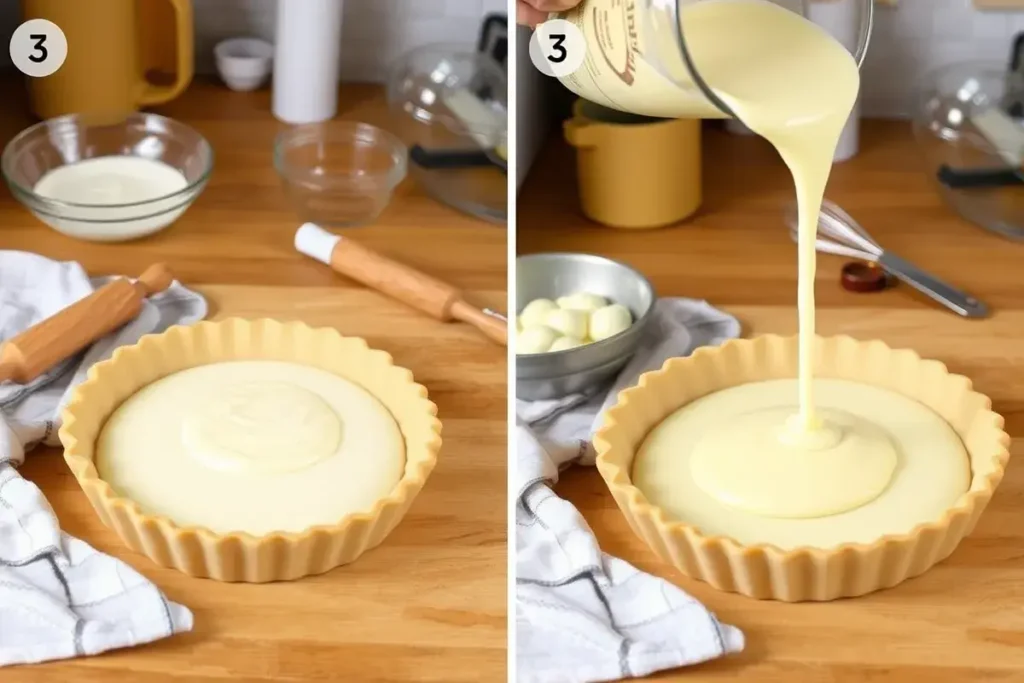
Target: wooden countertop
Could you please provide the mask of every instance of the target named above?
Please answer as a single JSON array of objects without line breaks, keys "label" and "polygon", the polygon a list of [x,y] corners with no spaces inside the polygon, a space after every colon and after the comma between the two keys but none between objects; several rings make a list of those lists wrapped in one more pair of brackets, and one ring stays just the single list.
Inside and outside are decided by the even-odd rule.
[{"label": "wooden countertop", "polygon": [[[271,163],[271,141],[282,125],[270,116],[268,91],[239,95],[217,85],[198,83],[181,98],[157,111],[190,124],[211,141],[217,155],[212,180],[194,205],[169,230],[137,243],[100,245],[71,240],[44,227],[4,191],[0,196],[0,246],[81,262],[90,273],[138,273],[153,261],[164,260],[181,280],[208,296],[214,316],[293,318],[366,338],[372,346],[387,350],[429,390],[444,426],[444,443],[437,468],[401,525],[378,547],[353,564],[318,577],[271,585],[232,585],[185,577],[122,548],[113,533],[100,524],[58,452],[31,452],[21,473],[42,488],[66,531],[131,564],[195,614],[195,631],[150,645],[91,658],[3,670],[4,683],[23,681],[311,681],[315,680],[476,682],[506,680],[506,352],[466,326],[436,323],[297,254],[291,246],[298,220],[284,198]],[[347,232],[370,246],[463,288],[474,301],[504,311],[506,303],[506,231],[460,214],[431,200],[410,180],[403,184],[377,224]],[[341,89],[340,117],[386,125],[387,115],[380,88],[347,85]],[[0,116],[0,134],[6,139],[32,121],[6,105]],[[20,86],[5,93],[17,102]]]},{"label": "wooden countertop", "polygon": [[[604,550],[681,585],[725,620],[744,629],[748,642],[745,653],[694,668],[660,675],[655,680],[702,681],[734,680],[787,683],[926,680],[935,683],[971,680],[1024,680],[1024,513],[1016,506],[1024,497],[1024,466],[1012,458],[1007,475],[976,529],[948,560],[917,579],[875,595],[827,604],[786,605],[725,594],[688,579],[661,561],[629,530],[595,469],[574,468],[563,475],[557,491],[576,505],[594,529]],[[1018,456],[1024,423],[1024,244],[1013,244],[961,220],[944,206],[928,180],[906,123],[870,122],[864,129],[860,156],[835,168],[827,195],[865,226],[883,246],[987,301],[995,312],[989,320],[967,321],[936,307],[902,286],[880,294],[856,295],[842,291],[837,280],[842,258],[821,256],[818,276],[819,332],[880,339],[946,362],[953,370],[971,377],[978,390],[990,395],[1007,422]],[[576,204],[572,151],[555,139],[545,149],[522,190],[518,206],[517,250],[521,253],[564,250],[593,252],[626,261],[647,274],[660,295],[704,298],[739,317],[746,335],[795,332],[795,251],[781,218],[781,206],[793,198],[792,179],[772,149],[763,141],[710,131],[705,142],[705,201],[700,215],[684,225],[655,231],[631,232],[599,228],[582,217]]]}]

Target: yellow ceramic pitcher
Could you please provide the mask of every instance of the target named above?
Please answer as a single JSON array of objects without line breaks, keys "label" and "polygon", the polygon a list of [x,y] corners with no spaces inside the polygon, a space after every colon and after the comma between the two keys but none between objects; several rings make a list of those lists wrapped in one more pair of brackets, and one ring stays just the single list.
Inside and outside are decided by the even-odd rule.
[{"label": "yellow ceramic pitcher", "polygon": [[592,220],[610,227],[629,229],[657,228],[683,221],[697,211],[702,199],[701,148],[701,122],[696,119],[654,119],[608,109],[580,99],[575,105],[573,118],[564,123],[564,135],[568,143],[576,148],[580,203],[583,213]]},{"label": "yellow ceramic pitcher", "polygon": [[144,63],[148,53],[143,50],[154,28],[142,24],[150,15],[139,0],[22,0],[24,20],[38,18],[47,19],[61,28],[67,38],[68,56],[58,72],[46,77],[28,79],[31,103],[34,112],[44,119],[71,113],[79,113],[103,116],[118,116],[148,106],[167,102],[180,94],[192,80],[194,64],[193,14],[191,0],[160,0],[173,8],[174,24],[159,27],[162,32],[173,32],[176,38],[175,81],[168,85],[155,85],[145,78],[147,69],[158,66]]}]

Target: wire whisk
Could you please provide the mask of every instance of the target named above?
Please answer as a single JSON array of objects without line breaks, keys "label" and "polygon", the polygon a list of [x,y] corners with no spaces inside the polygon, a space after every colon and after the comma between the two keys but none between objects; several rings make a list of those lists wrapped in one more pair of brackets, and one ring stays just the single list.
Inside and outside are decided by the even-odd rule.
[{"label": "wire whisk", "polygon": [[[860,224],[841,208],[825,199],[819,215],[815,249],[820,252],[875,263],[885,271],[958,314],[970,318],[981,318],[988,315],[988,307],[976,298],[951,286],[883,248]],[[791,204],[786,210],[786,219],[793,240],[798,241],[798,226],[797,207]]]}]

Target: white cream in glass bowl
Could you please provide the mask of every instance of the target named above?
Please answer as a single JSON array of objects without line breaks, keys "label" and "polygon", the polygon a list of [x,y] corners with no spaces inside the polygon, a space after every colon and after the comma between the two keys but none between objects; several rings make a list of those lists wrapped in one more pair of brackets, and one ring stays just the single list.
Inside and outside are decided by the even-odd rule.
[{"label": "white cream in glass bowl", "polygon": [[157,233],[177,221],[203,190],[212,172],[213,149],[201,134],[181,122],[148,112],[113,116],[69,115],[47,120],[27,128],[8,143],[0,160],[5,180],[14,196],[41,221],[62,234],[89,241],[110,242],[133,240]]}]

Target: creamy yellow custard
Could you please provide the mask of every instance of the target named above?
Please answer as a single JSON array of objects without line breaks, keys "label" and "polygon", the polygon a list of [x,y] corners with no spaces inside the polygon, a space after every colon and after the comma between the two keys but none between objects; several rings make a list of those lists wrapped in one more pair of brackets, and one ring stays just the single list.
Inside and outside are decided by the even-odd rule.
[{"label": "creamy yellow custard", "polygon": [[652,504],[708,535],[730,537],[743,544],[768,543],[787,549],[805,546],[828,548],[848,542],[870,543],[887,534],[906,533],[920,523],[937,521],[970,486],[970,465],[964,446],[952,427],[931,409],[903,395],[877,387],[844,380],[818,379],[814,385],[816,407],[837,430],[835,444],[819,450],[786,443],[778,431],[786,427],[775,417],[794,412],[800,389],[797,380],[776,380],[747,384],[716,392],[680,408],[653,429],[642,444],[633,462],[632,480]]},{"label": "creamy yellow custard", "polygon": [[210,364],[174,373],[143,388],[118,407],[105,424],[96,443],[96,463],[99,474],[120,495],[138,503],[144,512],[168,517],[179,525],[205,527],[219,533],[242,532],[261,535],[276,531],[299,532],[312,526],[334,524],[350,513],[367,512],[392,490],[401,477],[405,463],[404,439],[393,416],[377,399],[356,384],[325,371],[295,363],[268,361],[240,361]]}]

